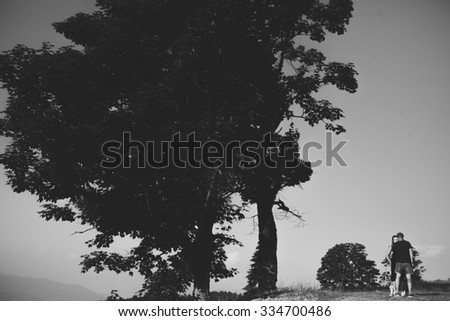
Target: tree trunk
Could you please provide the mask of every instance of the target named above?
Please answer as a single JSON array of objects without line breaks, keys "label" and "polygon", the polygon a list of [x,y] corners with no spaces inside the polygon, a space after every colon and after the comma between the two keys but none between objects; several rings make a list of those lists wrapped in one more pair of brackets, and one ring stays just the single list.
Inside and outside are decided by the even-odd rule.
[{"label": "tree trunk", "polygon": [[193,295],[194,299],[202,300],[206,300],[209,298],[210,276],[213,256],[214,244],[214,237],[212,229],[215,221],[215,215],[211,215],[214,211],[210,203],[213,196],[213,190],[217,171],[215,170],[210,173],[210,184],[205,197],[203,217],[200,220],[196,238],[193,244],[191,259],[191,268],[193,275],[194,284]]},{"label": "tree trunk", "polygon": [[213,235],[212,230],[213,222],[209,222],[201,227],[200,226],[192,250],[192,254],[190,259],[194,282],[193,295],[197,300],[206,300],[209,298],[210,276],[212,262],[213,248]]},{"label": "tree trunk", "polygon": [[266,195],[268,196],[257,201],[259,237],[258,244],[258,260],[260,265],[259,269],[262,275],[259,277],[258,288],[260,293],[265,293],[276,289],[277,275],[277,233],[276,226],[272,210],[275,199],[275,196],[271,195]]}]

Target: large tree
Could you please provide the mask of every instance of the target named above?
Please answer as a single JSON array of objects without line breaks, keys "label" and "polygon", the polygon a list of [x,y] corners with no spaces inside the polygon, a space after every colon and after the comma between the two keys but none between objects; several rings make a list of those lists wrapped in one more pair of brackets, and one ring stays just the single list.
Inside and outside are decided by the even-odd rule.
[{"label": "large tree", "polygon": [[[197,18],[203,11],[202,2],[193,7],[185,2],[172,3],[153,1],[131,3],[126,1],[98,1],[99,10],[92,14],[79,14],[55,25],[56,29],[82,48],[67,47],[55,50],[47,43],[39,51],[19,45],[1,56],[1,81],[10,94],[6,114],[1,124],[1,134],[13,139],[0,160],[6,169],[9,183],[16,192],[29,191],[37,195],[40,201],[47,202],[40,214],[47,219],[77,221],[95,228],[99,234],[88,244],[100,248],[110,246],[115,235],[142,239],[141,244],[125,257],[98,250],[84,259],[84,269],[93,268],[97,271],[107,268],[119,272],[137,269],[149,280],[154,279],[155,268],[174,270],[181,275],[182,287],[194,281],[194,295],[207,296],[210,277],[219,278],[231,276],[235,272],[225,267],[223,245],[236,242],[222,231],[214,232],[213,225],[226,223],[239,216],[239,212],[230,203],[230,191],[234,190],[235,181],[230,173],[220,173],[218,169],[205,168],[197,170],[172,166],[165,169],[138,168],[140,158],[136,150],[124,156],[123,163],[131,158],[131,168],[106,169],[100,166],[102,160],[101,145],[109,140],[122,140],[123,132],[130,132],[135,140],[156,142],[169,141],[177,131],[184,135],[195,130],[199,141],[210,140],[219,131],[225,140],[229,131],[223,127],[236,125],[221,112],[233,104],[225,91],[232,92],[226,74],[221,80],[219,71],[213,78],[217,58],[206,59],[210,50],[204,28],[199,28],[200,44],[196,38]],[[198,58],[191,58],[196,47]],[[68,203],[62,206],[57,201]]]},{"label": "large tree", "polygon": [[[130,160],[131,168],[106,169],[98,165],[103,159],[100,146],[108,140],[122,140],[123,132],[130,132],[134,140],[159,142],[171,140],[178,131],[184,137],[194,130],[201,141],[216,140],[223,144],[235,140],[261,140],[264,134],[271,133],[277,140],[299,138],[295,127],[285,134],[276,134],[277,125],[285,118],[301,117],[311,125],[324,121],[328,129],[342,133],[343,127],[334,124],[342,115],[342,111],[323,100],[316,100],[313,96],[320,86],[330,84],[352,93],[356,88],[353,65],[325,61],[325,57],[316,50],[297,45],[297,37],[305,35],[316,41],[322,41],[326,31],[342,34],[351,15],[352,1],[330,1],[327,5],[317,1],[156,1],[97,0],[98,10],[91,14],[79,14],[54,25],[56,30],[78,46],[54,49],[48,44],[37,50],[20,45],[0,56],[0,78],[9,95],[6,113],[0,124],[0,133],[13,139],[0,160],[6,169],[9,183],[16,192],[30,191],[46,204],[41,214],[45,219],[79,221],[96,229],[98,233],[89,245],[100,248],[109,246],[116,235],[142,239],[140,245],[125,257],[96,250],[84,260],[84,269],[127,271],[137,269],[151,282],[155,277],[154,269],[161,268],[161,276],[175,270],[182,289],[192,281],[195,293],[207,297],[210,277],[219,278],[233,275],[234,271],[226,268],[223,246],[237,241],[226,233],[228,223],[241,216],[239,208],[231,204],[230,196],[237,191],[246,200],[257,204],[259,223],[259,248],[268,279],[262,289],[274,289],[277,280],[276,231],[272,210],[277,194],[283,187],[296,185],[309,179],[312,170],[297,158],[298,167],[272,169],[263,166],[249,170],[220,168],[184,169],[172,166],[165,169],[139,168],[139,155],[136,148],[122,160]],[[291,104],[297,104],[302,112],[294,116]],[[287,63],[292,66],[286,73]]]},{"label": "large tree", "polygon": [[[154,279],[154,268],[167,269],[167,265],[181,273],[184,287],[194,281],[196,293],[206,296],[210,277],[219,278],[232,276],[235,271],[225,268],[224,245],[236,242],[223,231],[213,232],[213,223],[227,223],[240,215],[230,201],[230,193],[233,189],[234,179],[228,172],[220,175],[213,169],[166,168],[160,169],[131,167],[127,168],[106,169],[99,166],[104,157],[100,148],[105,141],[120,138],[122,132],[129,131],[138,139],[159,142],[170,139],[171,135],[178,130],[177,119],[171,120],[177,125],[171,125],[168,119],[160,118],[159,124],[154,122],[151,110],[145,110],[139,88],[134,94],[132,103],[129,95],[124,95],[121,101],[110,102],[109,92],[97,89],[104,84],[89,73],[96,73],[88,65],[91,57],[68,47],[54,52],[46,45],[43,49],[35,50],[19,46],[2,57],[3,81],[10,94],[6,116],[2,121],[2,134],[13,139],[0,160],[7,170],[8,180],[16,192],[29,191],[37,195],[40,201],[46,202],[40,214],[48,220],[78,221],[96,229],[98,234],[88,245],[100,248],[108,247],[117,235],[142,239],[141,243],[127,258],[97,250],[85,258],[84,269],[95,268],[98,272],[106,267],[117,272],[137,270],[149,279]],[[139,161],[138,155],[131,153],[132,165]],[[160,101],[155,108],[164,108]],[[160,116],[156,110],[155,119]]]},{"label": "large tree", "polygon": [[[278,127],[282,119],[300,118],[312,127],[323,122],[326,129],[338,134],[345,132],[345,128],[335,122],[343,117],[343,111],[327,100],[318,100],[315,95],[322,86],[335,85],[338,89],[353,93],[357,90],[356,72],[352,63],[327,62],[324,54],[314,48],[308,49],[302,44],[302,40],[306,37],[315,42],[323,42],[327,32],[339,34],[345,33],[353,8],[352,1],[347,0],[323,2],[311,0],[312,1],[265,1],[253,3],[249,10],[255,14],[249,13],[250,18],[245,20],[249,25],[248,42],[255,41],[261,44],[258,50],[264,52],[271,65],[259,69],[267,72],[264,81],[270,80],[269,86],[263,82],[254,81],[255,88],[261,88],[259,98],[261,103],[273,102],[279,112],[268,111],[261,117],[272,116],[258,126],[250,128],[258,133],[252,134],[260,137],[266,133],[270,133],[274,136],[280,136]],[[255,170],[247,171],[243,177],[246,188],[243,193],[244,199],[257,204],[259,231],[258,247],[254,259],[254,267],[260,272],[256,273],[250,271],[250,275],[259,275],[251,280],[260,293],[275,290],[277,280],[277,234],[273,211],[274,205],[281,204],[276,195],[284,188],[298,185],[303,182],[308,181],[312,172],[307,163],[302,162],[294,169],[279,168],[275,170],[262,166]],[[291,124],[289,131],[285,134],[284,139],[299,138],[298,129]],[[273,91],[275,94],[268,96],[262,93]],[[283,203],[281,209],[291,212]],[[243,59],[251,59],[251,53]]]}]

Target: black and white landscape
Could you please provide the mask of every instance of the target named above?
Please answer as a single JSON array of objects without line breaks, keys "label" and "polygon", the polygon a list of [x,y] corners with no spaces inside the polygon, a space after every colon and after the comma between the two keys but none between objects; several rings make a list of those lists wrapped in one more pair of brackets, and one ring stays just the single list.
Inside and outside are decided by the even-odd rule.
[{"label": "black and white landscape", "polygon": [[[401,231],[414,250],[414,283],[422,286],[423,295],[432,288],[446,289],[450,273],[449,193],[450,81],[450,0],[229,0],[225,1],[105,0],[5,0],[0,2],[0,274],[0,300],[101,300],[105,297],[73,284],[81,284],[101,294],[116,290],[114,299],[177,300],[225,297],[260,297],[288,289],[310,289],[311,298],[327,298],[327,290],[369,289],[379,300],[387,299],[390,268],[386,255],[394,235]],[[14,274],[40,276],[44,279],[18,277]]]}]

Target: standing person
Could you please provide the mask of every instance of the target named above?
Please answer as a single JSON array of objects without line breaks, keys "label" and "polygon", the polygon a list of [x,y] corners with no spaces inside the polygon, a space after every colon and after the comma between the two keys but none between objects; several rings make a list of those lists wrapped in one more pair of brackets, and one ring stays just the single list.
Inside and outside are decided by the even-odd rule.
[{"label": "standing person", "polygon": [[395,270],[396,262],[395,256],[393,254],[392,250],[393,246],[398,240],[398,239],[397,235],[393,235],[391,239],[391,244],[388,248],[386,255],[386,259],[389,263],[391,268],[390,275],[390,280],[391,280],[389,285],[390,291],[390,296],[392,296],[396,293],[399,292],[403,296],[405,295],[408,289],[407,288],[407,281],[406,276],[404,272],[402,273],[400,279],[399,286],[397,289],[396,284],[396,274]]},{"label": "standing person", "polygon": [[395,265],[396,264],[395,257],[393,254],[392,250],[393,246],[398,240],[398,239],[397,235],[393,235],[391,239],[391,244],[388,248],[388,250],[386,254],[386,258],[390,265],[391,269],[390,275],[390,279],[391,281],[389,285],[390,291],[390,296],[392,296],[396,293],[398,292],[395,281],[396,280]]},{"label": "standing person", "polygon": [[413,257],[412,246],[409,241],[404,240],[404,235],[402,232],[397,234],[398,241],[393,244],[391,251],[396,263],[395,265],[396,279],[395,281],[396,285],[396,296],[399,296],[398,292],[401,274],[405,271],[407,281],[408,289],[408,297],[413,297],[412,292],[412,282],[411,277],[412,273]]}]

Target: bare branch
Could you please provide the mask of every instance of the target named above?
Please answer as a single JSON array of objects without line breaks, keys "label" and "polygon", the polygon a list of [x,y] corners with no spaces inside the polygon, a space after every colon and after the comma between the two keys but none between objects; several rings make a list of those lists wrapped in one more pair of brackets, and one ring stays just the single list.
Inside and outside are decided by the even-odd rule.
[{"label": "bare branch", "polygon": [[69,235],[82,234],[83,234],[91,230],[93,230],[96,228],[94,227],[81,231],[76,231]]},{"label": "bare branch", "polygon": [[248,234],[250,235],[254,234],[257,229],[258,225],[257,221],[256,220],[258,216],[258,214],[254,214],[254,215],[247,217],[243,218],[246,219],[252,219],[253,227],[252,231]]},{"label": "bare branch", "polygon": [[225,199],[238,192],[234,191],[231,191],[229,192],[228,192],[221,196],[222,199]]},{"label": "bare branch", "polygon": [[304,218],[303,220],[303,215],[308,213],[305,212],[301,213],[296,210],[292,210],[287,206],[285,204],[281,199],[279,199],[273,204],[278,206],[278,210],[279,209],[284,212],[281,216],[277,216],[277,219],[285,219],[294,218],[297,222],[296,227],[298,227],[302,226],[305,222]]},{"label": "bare branch", "polygon": [[297,118],[305,119],[306,118],[302,115],[297,115],[291,114],[290,117]]}]

